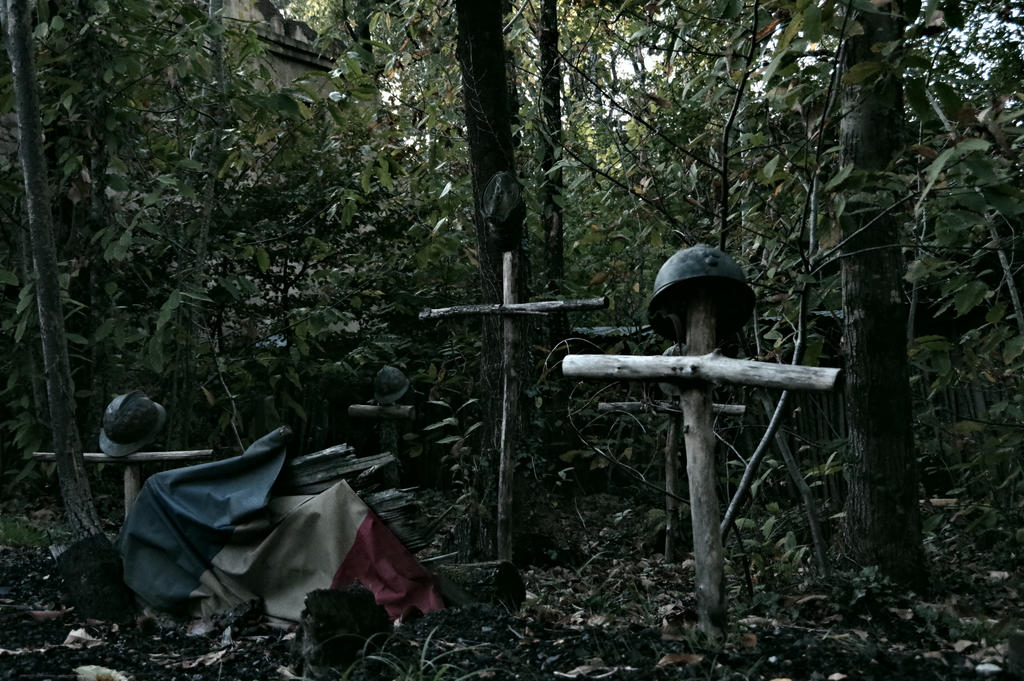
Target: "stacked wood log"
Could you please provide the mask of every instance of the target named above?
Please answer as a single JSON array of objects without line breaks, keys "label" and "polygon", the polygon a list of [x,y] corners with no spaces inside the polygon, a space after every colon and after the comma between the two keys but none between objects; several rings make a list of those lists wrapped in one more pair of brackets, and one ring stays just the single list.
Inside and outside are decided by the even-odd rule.
[{"label": "stacked wood log", "polygon": [[498,560],[478,563],[444,564],[435,567],[434,572],[443,597],[447,605],[456,607],[475,602],[489,603],[503,606],[512,611],[517,611],[521,606],[525,598],[525,586],[518,570],[511,562]]},{"label": "stacked wood log", "polygon": [[353,448],[345,443],[288,460],[272,492],[277,496],[291,495],[318,494],[343,479],[410,551],[414,553],[428,546],[430,538],[412,489],[398,489],[398,461],[390,452],[360,457],[356,456]]}]

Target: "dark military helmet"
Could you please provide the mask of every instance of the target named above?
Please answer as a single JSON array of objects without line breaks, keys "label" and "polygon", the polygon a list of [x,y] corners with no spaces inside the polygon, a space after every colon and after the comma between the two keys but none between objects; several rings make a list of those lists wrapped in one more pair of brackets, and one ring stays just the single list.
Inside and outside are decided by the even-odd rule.
[{"label": "dark military helmet", "polygon": [[754,296],[742,271],[735,261],[719,249],[704,245],[698,245],[678,251],[666,260],[657,274],[654,285],[654,292],[648,307],[648,317],[653,330],[667,339],[681,342],[685,341],[685,327],[681,331],[681,338],[676,338],[676,332],[670,315],[674,313],[681,319],[685,319],[687,301],[692,297],[697,286],[710,285],[715,304],[717,321],[717,336],[719,340],[739,330],[751,316],[754,305]]},{"label": "dark military helmet", "polygon": [[522,194],[522,187],[514,173],[507,171],[498,171],[488,182],[484,190],[481,202],[481,211],[488,224],[490,237],[501,252],[516,250],[522,238],[522,228],[525,211],[525,206]]},{"label": "dark military helmet", "polygon": [[397,368],[386,365],[379,370],[374,379],[374,400],[381,405],[389,405],[394,403],[406,393],[410,385],[409,379]]},{"label": "dark military helmet", "polygon": [[163,406],[151,400],[144,392],[137,390],[115,397],[106,408],[102,420],[99,442],[102,451],[111,457],[122,457],[138,451],[153,440],[164,425],[166,418],[166,413]]}]

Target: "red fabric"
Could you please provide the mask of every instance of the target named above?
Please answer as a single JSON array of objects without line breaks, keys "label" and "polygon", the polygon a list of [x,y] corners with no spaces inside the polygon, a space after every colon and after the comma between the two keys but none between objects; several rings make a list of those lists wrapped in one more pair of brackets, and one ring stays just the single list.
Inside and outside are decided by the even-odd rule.
[{"label": "red fabric", "polygon": [[413,556],[376,515],[371,510],[359,526],[354,543],[333,577],[331,588],[341,589],[357,580],[373,593],[378,604],[385,608],[393,620],[416,610],[425,613],[444,608],[444,604],[432,576]]}]

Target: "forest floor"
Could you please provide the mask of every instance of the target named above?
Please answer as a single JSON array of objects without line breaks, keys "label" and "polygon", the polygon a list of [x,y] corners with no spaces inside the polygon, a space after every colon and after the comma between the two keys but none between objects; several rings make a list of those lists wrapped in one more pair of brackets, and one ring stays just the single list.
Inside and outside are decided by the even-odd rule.
[{"label": "forest floor", "polygon": [[[987,539],[969,536],[954,512],[929,543],[929,593],[902,593],[867,571],[839,574],[822,581],[809,567],[761,568],[748,574],[734,555],[728,565],[730,624],[727,640],[712,645],[694,629],[693,567],[690,559],[668,566],[644,539],[647,520],[623,498],[601,495],[547,504],[548,522],[533,527],[549,531],[538,554],[547,558],[522,571],[528,598],[519,613],[483,604],[440,611],[397,626],[374,650],[334,677],[356,681],[458,681],[471,678],[525,681],[560,679],[785,679],[815,681],[875,679],[1011,679],[1007,640],[1023,626],[1024,560],[1014,529]],[[0,535],[0,680],[43,681],[150,679],[165,681],[245,681],[295,678],[294,631],[274,628],[252,611],[213,621],[176,621],[146,616],[119,623],[81,619],[66,602],[62,582],[45,547],[19,546]],[[24,508],[0,503],[0,522],[17,517],[41,526],[58,515],[53,507]]]}]

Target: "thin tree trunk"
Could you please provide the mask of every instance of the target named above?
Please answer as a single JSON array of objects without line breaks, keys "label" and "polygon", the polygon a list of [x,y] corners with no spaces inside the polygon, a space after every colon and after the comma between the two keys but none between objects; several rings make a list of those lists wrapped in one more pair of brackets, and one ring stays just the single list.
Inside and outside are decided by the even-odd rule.
[{"label": "thin tree trunk", "polygon": [[74,390],[68,354],[52,215],[31,40],[30,12],[27,0],[4,0],[6,13],[7,49],[10,57],[19,129],[19,157],[23,171],[42,350],[49,406],[50,425],[60,487],[70,529],[76,538],[85,538],[102,532],[86,474],[75,416]]},{"label": "thin tree trunk", "polygon": [[[502,28],[501,3],[475,0],[456,0],[458,32],[457,52],[463,84],[463,96],[474,200],[474,219],[477,230],[477,251],[483,303],[497,303],[502,301],[502,253],[489,235],[482,208],[483,193],[490,179],[500,171],[514,172],[514,156],[506,82],[506,58]],[[475,487],[482,502],[487,505],[494,496],[497,479],[497,457],[500,449],[502,401],[503,325],[501,319],[484,317],[482,325],[481,361],[482,449]],[[493,537],[486,536],[490,531],[482,516],[468,521],[477,525],[466,534],[472,547],[461,547],[463,553],[468,548],[472,555],[484,555],[492,550]]]},{"label": "thin tree trunk", "polygon": [[[546,276],[545,288],[548,293],[556,295],[562,293],[564,274],[564,237],[563,214],[561,203],[564,191],[563,171],[554,168],[561,151],[563,133],[561,115],[562,77],[558,46],[559,37],[557,9],[557,0],[541,0],[541,10],[538,39],[540,56],[542,115],[542,145],[543,151],[541,163],[542,178],[540,189],[542,228],[545,238]],[[550,339],[555,342],[567,336],[567,318],[565,314],[556,314],[550,316]]]},{"label": "thin tree trunk", "polygon": [[[842,268],[846,395],[851,460],[843,542],[846,555],[859,565],[877,565],[888,577],[905,584],[921,583],[924,577],[921,523],[918,508],[918,480],[911,419],[912,412],[908,357],[906,347],[907,310],[902,290],[903,260],[898,238],[899,221],[891,212],[877,216],[877,206],[889,204],[890,198],[879,192],[873,206],[863,202],[849,206],[842,225],[844,241]],[[901,147],[900,132],[903,126],[902,82],[888,74],[874,82],[847,85],[843,93],[841,143],[846,162],[870,173],[883,171]],[[865,32],[849,40],[845,67],[883,58],[877,46],[902,40],[904,27],[892,5],[892,14],[862,14],[859,18]]]}]

